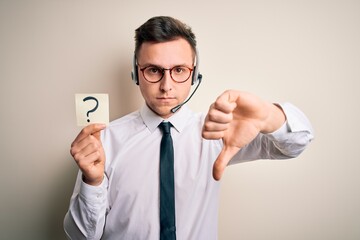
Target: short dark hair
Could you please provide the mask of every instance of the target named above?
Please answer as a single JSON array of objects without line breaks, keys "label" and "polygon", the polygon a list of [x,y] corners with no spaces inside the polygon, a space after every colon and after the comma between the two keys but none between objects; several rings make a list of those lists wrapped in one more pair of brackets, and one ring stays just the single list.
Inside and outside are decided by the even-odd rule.
[{"label": "short dark hair", "polygon": [[157,42],[155,43],[171,41],[176,39],[181,38],[185,39],[190,45],[195,54],[196,51],[196,43],[195,34],[193,33],[191,28],[184,23],[172,17],[166,16],[157,16],[151,18],[138,28],[135,31],[135,52],[136,56],[137,56],[141,46],[144,42]]}]

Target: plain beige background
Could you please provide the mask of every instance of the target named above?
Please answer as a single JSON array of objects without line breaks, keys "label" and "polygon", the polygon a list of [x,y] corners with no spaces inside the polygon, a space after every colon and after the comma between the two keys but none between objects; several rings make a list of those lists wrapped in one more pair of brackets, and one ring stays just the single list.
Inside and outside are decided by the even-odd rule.
[{"label": "plain beige background", "polygon": [[267,100],[275,102],[292,102],[304,111],[313,123],[317,138],[299,158],[287,161],[259,161],[228,167],[222,182],[219,228],[219,240],[320,240],[360,240],[360,171],[358,138],[360,117],[359,97],[360,83],[360,2],[347,0],[271,1],[261,0],[253,1],[231,0],[215,1],[202,0],[196,1],[136,1],[132,0],[112,1],[28,1],[0,0],[0,128],[1,138],[0,239],[25,239],[48,240],[65,239],[62,229],[62,223],[73,187],[77,169],[69,153],[70,144],[80,129],[76,126],[74,94],[96,92],[110,94],[110,120],[115,119],[137,109],[143,102],[136,85],[131,82],[130,74],[133,49],[134,29],[154,15],[171,15],[189,24],[197,35],[200,54],[203,83],[189,104],[196,111],[207,111],[208,107],[220,93],[229,88],[252,92]]}]

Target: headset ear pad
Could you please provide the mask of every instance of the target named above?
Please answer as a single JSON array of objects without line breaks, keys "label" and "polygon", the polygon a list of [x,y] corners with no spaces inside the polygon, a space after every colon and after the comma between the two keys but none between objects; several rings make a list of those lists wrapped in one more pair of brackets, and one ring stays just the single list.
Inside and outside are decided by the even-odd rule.
[{"label": "headset ear pad", "polygon": [[197,49],[195,50],[196,56],[195,54],[196,58],[196,65],[194,67],[192,79],[192,83],[191,83],[192,85],[197,84],[200,80],[200,83],[202,79],[202,75],[199,73],[199,69],[200,59],[198,50]]},{"label": "headset ear pad", "polygon": [[136,83],[134,84],[139,85],[138,71],[137,67],[134,68],[136,69],[132,71],[131,74],[132,80]]},{"label": "headset ear pad", "polygon": [[138,70],[138,68],[136,64],[136,56],[134,55],[133,59],[133,63],[131,75],[132,79],[135,83],[137,85],[139,85]]},{"label": "headset ear pad", "polygon": [[191,85],[194,85],[197,81],[198,75],[197,66],[194,66],[193,73],[191,81]]},{"label": "headset ear pad", "polygon": [[192,78],[192,82],[191,85],[195,85],[196,84],[200,81],[201,83],[202,77],[202,73],[201,75],[198,71],[197,65],[196,67],[195,65]]}]

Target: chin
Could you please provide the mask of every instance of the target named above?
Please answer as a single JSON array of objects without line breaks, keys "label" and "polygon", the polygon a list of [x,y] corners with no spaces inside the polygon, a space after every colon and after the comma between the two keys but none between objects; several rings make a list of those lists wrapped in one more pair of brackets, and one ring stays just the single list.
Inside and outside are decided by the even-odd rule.
[{"label": "chin", "polygon": [[168,118],[174,114],[171,112],[171,109],[174,107],[167,107],[169,108],[161,109],[162,110],[158,112],[158,115],[162,117],[163,118]]},{"label": "chin", "polygon": [[176,106],[167,106],[157,107],[149,106],[152,111],[158,115],[163,118],[167,118],[171,116],[172,115],[174,114],[170,110]]}]

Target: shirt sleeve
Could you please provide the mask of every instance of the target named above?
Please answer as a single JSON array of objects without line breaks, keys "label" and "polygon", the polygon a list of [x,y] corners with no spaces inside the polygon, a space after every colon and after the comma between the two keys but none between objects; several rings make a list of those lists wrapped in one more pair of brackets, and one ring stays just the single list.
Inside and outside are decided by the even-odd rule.
[{"label": "shirt sleeve", "polygon": [[108,180],[105,175],[103,181],[99,186],[91,186],[82,181],[82,173],[79,171],[73,194],[70,201],[70,206],[64,220],[64,229],[68,239],[100,239],[102,235],[105,222],[105,217],[107,209],[107,196]]},{"label": "shirt sleeve", "polygon": [[293,105],[289,103],[285,103],[283,104],[277,104],[284,112],[286,116],[286,122],[278,129],[274,132],[266,134],[259,133],[257,137],[250,143],[241,149],[233,158],[230,163],[231,164],[259,159],[284,159],[297,157],[313,139],[314,137],[313,129],[310,122],[303,112]]}]

